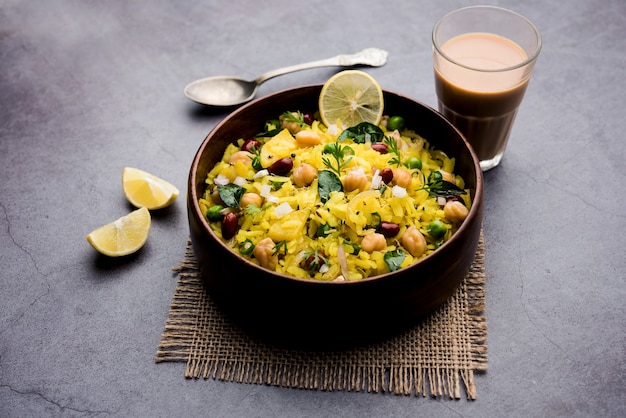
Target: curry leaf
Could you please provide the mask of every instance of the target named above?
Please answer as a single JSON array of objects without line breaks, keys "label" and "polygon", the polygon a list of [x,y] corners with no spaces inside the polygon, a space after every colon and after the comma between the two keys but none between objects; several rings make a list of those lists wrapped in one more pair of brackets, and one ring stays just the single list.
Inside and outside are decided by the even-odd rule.
[{"label": "curry leaf", "polygon": [[348,139],[352,139],[355,143],[359,143],[361,144],[367,142],[376,143],[381,141],[384,136],[382,129],[375,125],[368,122],[362,122],[357,125],[344,130],[336,140],[341,141]]},{"label": "curry leaf", "polygon": [[458,187],[453,183],[443,180],[442,172],[436,171],[431,172],[425,185],[421,189],[427,190],[431,197],[446,197],[458,195],[465,194],[466,192]]},{"label": "curry leaf", "polygon": [[240,200],[244,193],[245,193],[246,189],[234,183],[230,183],[225,185],[217,185],[220,198],[224,202],[226,206],[231,207],[239,207]]},{"label": "curry leaf", "polygon": [[318,174],[318,192],[322,203],[326,203],[330,196],[330,193],[336,191],[343,191],[342,183],[339,177],[333,172],[329,170],[320,170]]}]

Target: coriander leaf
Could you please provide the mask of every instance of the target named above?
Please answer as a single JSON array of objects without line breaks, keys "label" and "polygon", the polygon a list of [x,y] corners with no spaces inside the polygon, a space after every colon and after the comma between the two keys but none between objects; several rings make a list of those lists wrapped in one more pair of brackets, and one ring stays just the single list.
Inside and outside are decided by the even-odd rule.
[{"label": "coriander leaf", "polygon": [[[354,150],[348,146],[342,147],[337,140],[336,142],[326,144],[323,150],[322,160],[325,166],[332,170],[337,176],[340,176],[342,168],[346,166],[351,160],[354,154]],[[345,153],[351,156],[346,160],[343,159]],[[331,155],[335,159],[333,160],[325,155],[327,154]],[[335,162],[336,166],[332,163]]]},{"label": "coriander leaf", "polygon": [[401,153],[398,147],[397,141],[393,137],[389,136],[385,136],[383,140],[384,144],[387,144],[389,154],[390,152],[394,156],[390,159],[389,164],[399,167],[401,163]]},{"label": "coriander leaf", "polygon": [[275,244],[275,246],[273,248],[273,254],[271,255],[279,255],[282,250],[285,255],[286,255],[288,250],[287,247],[287,241],[283,240]]},{"label": "coriander leaf", "polygon": [[401,265],[404,260],[406,256],[403,250],[398,249],[384,253],[384,260],[392,272],[397,270],[401,268]]}]

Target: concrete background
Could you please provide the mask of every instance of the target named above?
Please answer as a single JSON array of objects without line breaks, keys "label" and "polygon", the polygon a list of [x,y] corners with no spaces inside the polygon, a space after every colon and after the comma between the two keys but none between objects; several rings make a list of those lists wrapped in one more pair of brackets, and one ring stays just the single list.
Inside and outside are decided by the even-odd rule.
[{"label": "concrete background", "polygon": [[[106,2],[0,0],[0,389],[0,417],[78,416],[361,417],[391,416],[466,417],[614,417],[626,415],[625,350],[625,211],[626,3],[622,0],[518,1],[484,1],[516,10],[531,19],[542,31],[544,46],[501,166],[485,174],[486,307],[489,337],[489,371],[476,377],[477,401],[341,392],[330,393],[200,380],[184,380],[184,363],[155,363],[154,358],[177,281],[170,269],[181,261],[188,234],[184,197],[189,165],[201,141],[228,112],[211,111],[186,99],[181,92],[188,82],[205,76],[230,74],[253,78],[268,70],[376,46],[390,52],[387,66],[367,70],[385,87],[436,107],[431,62],[430,30],[442,14],[474,2],[459,0],[421,1],[208,1],[188,2],[111,0]],[[121,261],[98,256],[84,238],[91,230],[130,211],[121,190],[120,177],[123,166],[136,166],[173,182],[183,193],[173,206],[154,217],[149,242],[136,256]],[[325,82],[337,69],[325,68],[286,75],[264,83],[259,95],[298,85]]]}]

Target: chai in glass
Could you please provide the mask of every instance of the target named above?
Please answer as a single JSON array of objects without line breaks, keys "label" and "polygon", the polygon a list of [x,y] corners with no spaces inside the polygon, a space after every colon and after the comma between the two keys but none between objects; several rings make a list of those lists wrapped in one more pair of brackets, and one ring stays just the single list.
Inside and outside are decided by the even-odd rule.
[{"label": "chai in glass", "polygon": [[[461,131],[470,143],[477,155],[482,169],[486,171],[498,165],[502,159],[518,110],[523,98],[539,51],[540,41],[538,33],[532,24],[522,17],[507,10],[488,6],[479,6],[462,9],[445,16],[435,27],[433,33],[435,82],[439,111]],[[490,24],[488,14],[512,14],[518,22],[514,25]],[[521,44],[513,40],[521,30],[520,21],[528,26]],[[534,35],[534,42],[526,40]]]}]

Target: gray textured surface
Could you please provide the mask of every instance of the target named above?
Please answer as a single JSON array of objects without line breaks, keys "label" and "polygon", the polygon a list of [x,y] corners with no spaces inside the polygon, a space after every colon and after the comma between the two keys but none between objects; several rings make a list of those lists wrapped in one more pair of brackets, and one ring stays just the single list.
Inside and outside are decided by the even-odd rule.
[{"label": "gray textured surface", "polygon": [[[429,32],[439,16],[470,1],[306,1],[105,2],[0,0],[0,417],[53,416],[347,416],[598,416],[609,417],[626,415],[625,346],[625,171],[626,3],[622,0],[524,1],[485,1],[517,10],[535,22],[543,34],[544,46],[501,167],[486,173],[485,219],[489,371],[476,377],[478,400],[472,401],[336,392],[330,393],[200,380],[184,380],[182,363],[155,364],[154,357],[177,280],[169,269],[180,261],[188,234],[184,197],[154,219],[149,244],[134,258],[114,262],[98,256],[84,239],[89,231],[130,211],[119,186],[122,166],[136,166],[174,182],[184,194],[189,163],[201,141],[226,112],[209,112],[182,96],[185,83],[209,75],[233,74],[252,78],[271,69],[375,46],[391,52],[387,66],[368,70],[385,87],[435,106]],[[336,69],[328,68],[296,73],[268,81],[259,89],[261,95],[295,85],[324,82]]]}]

